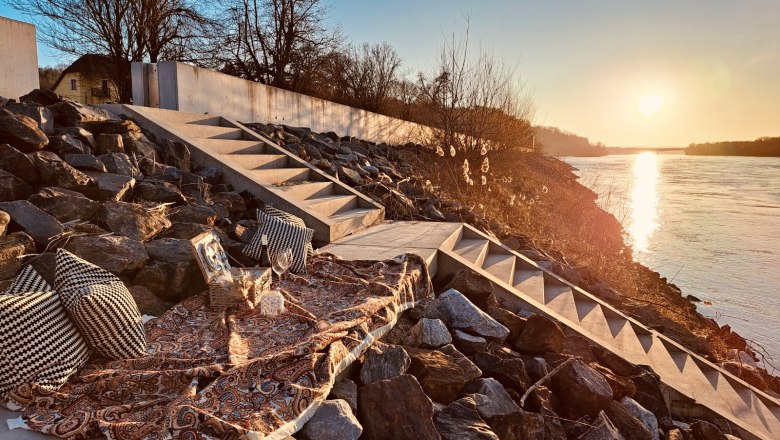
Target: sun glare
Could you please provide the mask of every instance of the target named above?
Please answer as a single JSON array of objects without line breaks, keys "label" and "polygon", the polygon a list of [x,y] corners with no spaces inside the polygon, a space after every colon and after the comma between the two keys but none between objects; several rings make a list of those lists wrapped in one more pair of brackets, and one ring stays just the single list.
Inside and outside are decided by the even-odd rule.
[{"label": "sun glare", "polygon": [[653,115],[657,113],[663,108],[664,102],[664,97],[660,95],[654,94],[649,94],[641,97],[638,102],[637,107],[638,111],[644,115],[649,116]]}]

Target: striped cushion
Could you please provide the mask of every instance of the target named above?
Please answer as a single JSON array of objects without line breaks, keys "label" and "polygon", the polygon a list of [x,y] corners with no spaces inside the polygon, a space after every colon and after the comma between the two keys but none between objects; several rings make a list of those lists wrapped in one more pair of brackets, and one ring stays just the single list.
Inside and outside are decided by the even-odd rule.
[{"label": "striped cushion", "polygon": [[92,349],[101,355],[112,360],[142,357],[146,354],[146,339],[142,319],[134,300],[122,281],[112,274],[78,257],[63,249],[58,249],[56,257],[55,288],[62,299],[65,308]]},{"label": "striped cushion", "polygon": [[51,291],[53,290],[45,280],[34,270],[32,266],[28,265],[27,264],[17,276],[13,282],[2,294],[14,295],[32,292]]},{"label": "striped cushion", "polygon": [[[267,203],[262,209],[266,214],[286,220],[301,227],[306,227],[305,223],[301,218],[294,215],[278,209]],[[306,245],[306,249],[307,257],[311,257],[313,254],[313,247],[310,241]]]},{"label": "striped cushion", "polygon": [[292,248],[293,262],[289,270],[294,273],[305,273],[309,246],[310,248],[314,230],[306,227],[299,218],[300,223],[289,220],[284,217],[267,214],[264,210],[257,210],[259,227],[251,242],[243,250],[244,254],[256,260],[260,259],[262,235],[267,235],[269,240],[268,247],[271,255],[285,248]]},{"label": "striped cushion", "polygon": [[[57,294],[50,290],[43,291],[14,292],[8,295],[0,295],[0,366],[0,400],[5,401],[8,392],[23,384],[34,383],[46,389],[56,390],[73,374],[86,363],[89,356],[88,345],[68,316]],[[19,275],[14,285],[18,286],[26,282],[24,277],[40,278],[38,274],[30,268]]]}]

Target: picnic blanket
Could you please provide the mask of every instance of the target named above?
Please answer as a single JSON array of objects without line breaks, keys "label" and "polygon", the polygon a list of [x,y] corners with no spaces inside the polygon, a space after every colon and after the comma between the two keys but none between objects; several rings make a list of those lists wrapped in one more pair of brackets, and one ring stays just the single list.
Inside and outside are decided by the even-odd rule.
[{"label": "picnic blanket", "polygon": [[11,393],[11,403],[23,411],[23,420],[30,429],[62,437],[77,438],[144,439],[274,438],[283,438],[299,429],[328,395],[336,375],[366,349],[374,339],[392,327],[399,313],[432,293],[425,262],[418,256],[410,254],[388,261],[345,261],[326,253],[311,258],[306,276],[289,275],[284,281],[274,283],[286,296],[287,313],[271,318],[261,316],[258,309],[211,312],[205,293],[189,298],[157,318],[146,323],[149,355],[143,358],[116,361],[94,360],[57,391],[48,391],[32,386],[21,386]]}]

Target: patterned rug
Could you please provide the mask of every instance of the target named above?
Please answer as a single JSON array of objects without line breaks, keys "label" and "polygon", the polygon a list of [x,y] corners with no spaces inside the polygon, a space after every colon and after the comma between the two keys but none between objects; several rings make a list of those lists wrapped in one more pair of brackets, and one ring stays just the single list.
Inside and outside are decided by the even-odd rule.
[{"label": "patterned rug", "polygon": [[108,361],[95,359],[55,393],[24,385],[11,393],[12,404],[21,406],[27,427],[33,430],[67,438],[91,438],[105,436],[111,439],[173,439],[250,438],[283,438],[299,429],[329,392],[336,375],[393,325],[399,313],[432,293],[425,262],[416,255],[385,261],[345,261],[325,253],[311,258],[306,276],[287,275],[285,281],[273,283],[285,293],[287,313],[271,318],[261,316],[258,309],[245,309],[218,313],[210,311],[205,294],[189,298],[155,319],[146,323],[149,356],[132,360]]}]

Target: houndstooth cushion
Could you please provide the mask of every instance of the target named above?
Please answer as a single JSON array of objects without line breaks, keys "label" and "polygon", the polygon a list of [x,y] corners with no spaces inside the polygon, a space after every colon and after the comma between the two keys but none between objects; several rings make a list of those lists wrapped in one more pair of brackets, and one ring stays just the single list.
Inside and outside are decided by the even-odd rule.
[{"label": "houndstooth cushion", "polygon": [[49,292],[53,290],[45,280],[34,270],[32,266],[28,265],[27,264],[17,276],[13,282],[2,294],[6,294],[10,295],[21,294],[32,292],[40,292],[45,291]]},{"label": "houndstooth cushion", "polygon": [[[23,384],[34,383],[46,389],[56,390],[73,374],[86,363],[89,356],[88,345],[68,316],[57,294],[50,290],[46,291],[15,292],[9,295],[0,295],[0,366],[0,400],[5,401],[8,392]],[[23,272],[19,275],[32,278],[40,276],[34,270]],[[21,285],[25,280],[17,278],[16,286]]]},{"label": "houndstooth cushion", "polygon": [[142,357],[146,354],[146,339],[142,319],[135,302],[122,281],[112,274],[78,257],[63,249],[58,249],[56,257],[55,288],[62,299],[64,306],[91,348],[102,356],[112,360]]},{"label": "houndstooth cushion", "polygon": [[[269,204],[267,204],[262,208],[265,213],[278,218],[284,219],[292,223],[304,228],[306,227],[305,222],[301,218],[294,215],[278,209]],[[313,247],[311,242],[306,242],[306,250],[307,258],[313,256]]]},{"label": "houndstooth cushion", "polygon": [[269,240],[268,247],[271,255],[285,248],[292,248],[293,262],[289,270],[294,273],[304,273],[306,269],[306,263],[308,255],[308,250],[311,245],[314,230],[306,227],[301,220],[291,221],[284,217],[271,215],[262,210],[257,210],[259,227],[251,242],[243,250],[244,254],[256,260],[260,259],[262,235],[267,235]]}]

